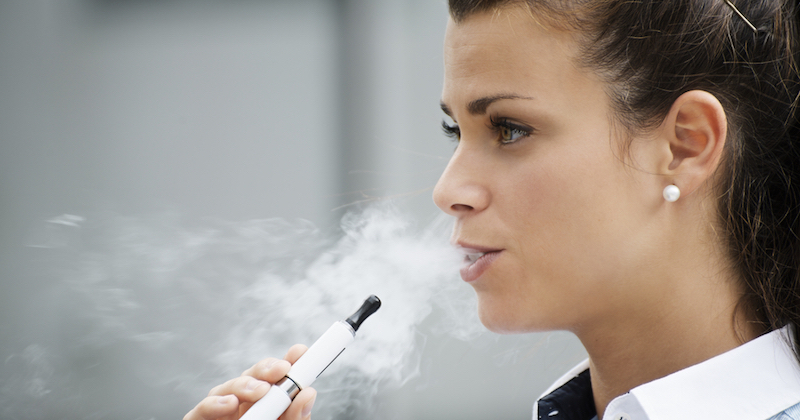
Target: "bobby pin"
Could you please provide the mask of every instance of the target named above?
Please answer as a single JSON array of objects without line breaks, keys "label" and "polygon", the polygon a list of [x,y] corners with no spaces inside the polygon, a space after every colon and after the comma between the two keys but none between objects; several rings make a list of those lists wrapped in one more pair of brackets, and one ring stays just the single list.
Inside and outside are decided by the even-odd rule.
[{"label": "bobby pin", "polygon": [[758,31],[756,27],[743,15],[731,1],[732,0],[724,0],[725,3],[743,20],[753,31],[757,33]]}]

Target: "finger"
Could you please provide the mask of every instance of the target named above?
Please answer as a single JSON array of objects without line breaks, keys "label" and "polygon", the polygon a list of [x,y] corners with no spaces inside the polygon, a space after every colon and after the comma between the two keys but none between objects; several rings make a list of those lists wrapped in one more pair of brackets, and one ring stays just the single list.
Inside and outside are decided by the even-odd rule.
[{"label": "finger", "polygon": [[243,375],[253,377],[273,384],[283,378],[287,374],[291,367],[291,364],[285,360],[273,358],[267,358],[257,363],[249,369],[244,372]]},{"label": "finger", "polygon": [[238,408],[238,401],[237,397],[233,395],[217,396],[208,396],[195,406],[184,418],[184,420],[209,420],[216,419],[236,413]]},{"label": "finger", "polygon": [[255,402],[266,394],[270,387],[270,383],[248,376],[243,376],[235,378],[215,387],[209,392],[209,396],[215,396],[234,395],[242,402]]},{"label": "finger", "polygon": [[306,388],[299,392],[289,407],[280,418],[280,420],[302,420],[309,419],[317,394],[316,390],[312,388]]},{"label": "finger", "polygon": [[307,346],[300,344],[296,344],[290,348],[284,358],[286,360],[293,364],[308,350]]},{"label": "finger", "polygon": [[258,369],[266,369],[270,368],[277,362],[282,359],[273,358],[272,357],[263,359],[247,369],[242,372],[242,376],[254,376],[255,371]]}]

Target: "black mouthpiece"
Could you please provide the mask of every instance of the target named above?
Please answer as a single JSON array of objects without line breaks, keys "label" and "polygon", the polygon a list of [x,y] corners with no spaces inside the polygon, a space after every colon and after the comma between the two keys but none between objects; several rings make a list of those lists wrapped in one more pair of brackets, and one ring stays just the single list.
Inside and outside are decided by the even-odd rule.
[{"label": "black mouthpiece", "polygon": [[346,322],[352,327],[354,331],[357,331],[364,320],[377,311],[381,305],[380,299],[376,295],[371,295],[355,313],[346,319]]}]

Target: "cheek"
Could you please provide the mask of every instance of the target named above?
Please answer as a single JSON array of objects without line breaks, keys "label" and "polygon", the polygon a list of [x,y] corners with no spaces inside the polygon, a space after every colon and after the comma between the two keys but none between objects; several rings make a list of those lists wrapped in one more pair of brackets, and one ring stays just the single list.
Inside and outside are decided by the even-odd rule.
[{"label": "cheek", "polygon": [[508,208],[514,212],[512,217],[520,222],[526,230],[548,235],[547,239],[560,241],[576,234],[599,234],[606,229],[606,224],[611,221],[607,217],[614,214],[619,204],[619,171],[608,163],[610,156],[589,155],[583,152],[567,149],[558,154],[552,153],[526,163],[508,186],[510,202]]},{"label": "cheek", "polygon": [[524,266],[520,268],[528,278],[532,275],[565,289],[578,289],[578,285],[585,286],[594,279],[603,282],[610,273],[598,271],[598,267],[603,266],[613,271],[615,255],[624,239],[627,220],[634,216],[627,212],[629,178],[622,165],[612,153],[606,141],[606,150],[587,147],[564,148],[530,161],[509,186],[510,194],[507,208],[513,212],[510,219],[516,221],[513,229]]}]

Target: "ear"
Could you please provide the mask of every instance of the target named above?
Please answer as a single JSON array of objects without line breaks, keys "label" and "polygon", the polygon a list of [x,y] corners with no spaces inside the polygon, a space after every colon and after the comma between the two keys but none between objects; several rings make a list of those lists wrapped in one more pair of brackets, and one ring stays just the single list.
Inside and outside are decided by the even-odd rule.
[{"label": "ear", "polygon": [[667,175],[670,183],[676,184],[686,194],[695,191],[713,175],[719,164],[725,144],[727,132],[727,119],[723,107],[717,98],[709,92],[695,90],[684,93],[674,103],[665,119],[662,134],[669,146],[669,152],[662,162],[660,173]]}]

